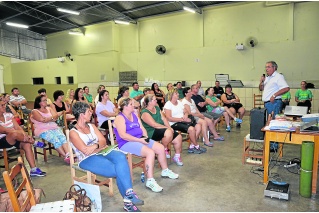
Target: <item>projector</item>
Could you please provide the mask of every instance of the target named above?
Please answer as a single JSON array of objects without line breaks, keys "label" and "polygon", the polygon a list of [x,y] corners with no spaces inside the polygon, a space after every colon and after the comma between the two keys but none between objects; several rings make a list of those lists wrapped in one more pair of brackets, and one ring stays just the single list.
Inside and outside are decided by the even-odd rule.
[{"label": "projector", "polygon": [[288,201],[290,197],[290,195],[289,184],[285,182],[269,181],[265,190],[264,191],[264,196],[272,198],[274,198],[286,200]]}]

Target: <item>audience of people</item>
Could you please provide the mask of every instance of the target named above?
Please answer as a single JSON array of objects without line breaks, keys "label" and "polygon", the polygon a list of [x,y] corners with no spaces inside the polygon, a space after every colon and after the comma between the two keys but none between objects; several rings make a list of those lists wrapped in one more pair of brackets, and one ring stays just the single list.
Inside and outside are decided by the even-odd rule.
[{"label": "audience of people", "polygon": [[99,104],[98,103],[99,97],[99,92],[102,92],[100,91],[105,90],[105,86],[103,85],[99,85],[97,89],[97,94],[94,100],[95,105]]},{"label": "audience of people", "polygon": [[191,143],[188,149],[188,153],[199,154],[203,153],[207,151],[206,148],[200,146],[197,141],[198,137],[201,132],[201,125],[196,123],[196,120],[195,122],[187,115],[189,115],[183,104],[179,99],[179,94],[177,90],[176,89],[168,93],[169,95],[168,94],[169,101],[165,103],[164,108],[165,115],[169,123],[169,124],[174,130],[183,132],[184,133],[188,133],[190,139],[190,143]]},{"label": "audience of people", "polygon": [[131,92],[130,93],[129,97],[130,97],[137,101],[137,102],[141,102],[140,101],[144,96],[143,92],[140,89],[139,91],[139,86],[138,82],[134,82],[132,85],[132,89],[133,88]]},{"label": "audience of people", "polygon": [[230,116],[235,122],[240,123],[242,123],[242,120],[238,118],[235,117],[228,107],[222,107],[221,104],[222,104],[221,100],[214,96],[214,91],[213,87],[209,87],[205,92],[206,97],[206,101],[207,105],[206,104],[207,113],[212,113],[221,116],[223,115],[225,119],[226,125],[226,131],[229,132],[231,131],[230,122]]},{"label": "audience of people", "polygon": [[134,112],[134,107],[133,102],[131,98],[121,98],[118,104],[121,112],[119,114],[115,119],[114,124],[114,131],[120,150],[131,153],[135,155],[145,157],[146,178],[146,187],[151,189],[154,192],[160,192],[164,189],[160,186],[159,186],[154,178],[154,167],[155,155],[157,155],[157,159],[162,169],[161,176],[165,178],[176,179],[180,176],[168,169],[164,147],[163,145],[153,140],[148,137],[147,132],[143,126],[139,118]]},{"label": "audience of people", "polygon": [[19,89],[15,87],[11,90],[12,94],[10,97],[10,102],[9,102],[16,110],[20,108],[21,107],[22,112],[27,115],[32,111],[26,107],[27,101],[24,97],[25,96],[20,95],[19,90]]},{"label": "audience of people", "polygon": [[79,167],[92,172],[95,174],[105,177],[115,177],[119,191],[124,200],[124,209],[129,212],[136,212],[140,210],[135,205],[143,205],[144,201],[138,198],[133,189],[129,166],[125,154],[119,151],[115,150],[106,155],[97,155],[98,152],[107,147],[105,138],[103,136],[96,126],[90,123],[92,112],[89,105],[83,102],[77,102],[72,107],[72,111],[78,123],[70,130],[70,141],[79,163]]},{"label": "audience of people", "polygon": [[182,137],[177,131],[173,130],[157,104],[156,96],[153,93],[148,95],[144,96],[145,100],[145,104],[141,112],[141,120],[143,125],[147,132],[148,137],[155,141],[161,141],[163,145],[165,150],[166,158],[171,158],[168,148],[167,147],[171,141],[174,147],[175,153],[173,160],[178,166],[184,165],[181,159],[182,145]]}]

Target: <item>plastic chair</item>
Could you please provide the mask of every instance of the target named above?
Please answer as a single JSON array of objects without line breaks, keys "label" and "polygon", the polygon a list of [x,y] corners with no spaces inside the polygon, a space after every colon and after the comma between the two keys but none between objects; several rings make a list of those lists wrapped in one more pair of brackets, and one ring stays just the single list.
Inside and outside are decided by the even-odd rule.
[{"label": "plastic chair", "polygon": [[[28,211],[31,207],[31,212],[34,208],[36,212],[37,211],[43,211],[47,212],[51,210],[43,207],[50,205],[51,204],[56,204],[60,207],[65,211],[75,211],[75,200],[69,200],[47,203],[41,208],[38,206],[42,204],[37,204],[32,183],[31,182],[29,174],[25,166],[22,161],[21,157],[18,158],[18,163],[11,169],[10,174],[7,170],[3,172],[3,176],[6,187],[8,191],[12,206],[15,212],[19,212]],[[13,182],[16,177],[21,174],[22,178],[21,182],[15,190],[15,185]],[[25,188],[26,192],[25,200],[21,203],[18,198],[19,198],[21,193]],[[58,213],[59,209],[53,209]],[[52,212],[52,207],[51,209]]]},{"label": "plastic chair", "polygon": [[[73,150],[71,146],[71,143],[69,137],[69,130],[66,130],[66,133],[68,146],[70,157],[70,164],[71,176],[72,184],[74,184],[74,180],[85,183],[99,185],[99,186],[104,185],[108,187],[109,187],[109,195],[112,196],[114,195],[113,187],[113,183],[112,178],[106,178],[105,180],[101,181],[97,179],[95,174],[87,170],[81,169],[78,165],[78,163],[75,163],[74,158]],[[86,173],[85,175],[81,176],[76,176],[76,171],[80,171]]]}]

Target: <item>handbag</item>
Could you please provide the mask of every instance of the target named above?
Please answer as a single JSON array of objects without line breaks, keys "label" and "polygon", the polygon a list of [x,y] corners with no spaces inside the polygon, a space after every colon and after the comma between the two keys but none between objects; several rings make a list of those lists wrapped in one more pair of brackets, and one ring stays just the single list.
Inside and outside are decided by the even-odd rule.
[{"label": "handbag", "polygon": [[85,194],[87,194],[85,189],[82,189],[79,185],[75,184],[74,184],[70,187],[69,191],[67,191],[63,199],[64,200],[74,199],[77,212],[90,212],[91,210],[92,203],[90,198]]},{"label": "handbag", "polygon": [[189,125],[194,127],[197,123],[195,117],[192,115],[188,115],[188,118],[190,118],[191,122],[187,122]]}]

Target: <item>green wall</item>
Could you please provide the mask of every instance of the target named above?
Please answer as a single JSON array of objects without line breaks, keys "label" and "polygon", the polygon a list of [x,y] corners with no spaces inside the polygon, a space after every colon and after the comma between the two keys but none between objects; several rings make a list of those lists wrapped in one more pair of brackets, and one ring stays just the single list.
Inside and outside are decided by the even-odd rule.
[{"label": "green wall", "polygon": [[[161,81],[162,85],[179,80],[185,80],[190,84],[200,79],[205,87],[210,86],[215,80],[215,74],[229,74],[230,79],[242,80],[246,86],[257,86],[260,77],[264,70],[265,62],[273,59],[279,64],[279,71],[283,73],[291,87],[299,87],[300,80],[318,80],[319,55],[318,51],[319,41],[319,2],[299,2],[275,6],[266,6],[264,2],[246,2],[228,6],[205,8],[202,14],[192,14],[185,11],[168,15],[148,18],[138,20],[138,25],[117,25],[112,22],[108,22],[86,27],[85,36],[73,36],[63,32],[47,36],[47,44],[48,60],[13,64],[5,72],[5,78],[8,83],[20,86],[29,84],[28,90],[32,88],[32,77],[45,76],[45,85],[54,85],[54,76],[64,77],[74,75],[75,84],[80,84],[118,81],[118,71],[138,71],[138,79],[141,84],[145,77]],[[65,54],[65,52],[70,52],[75,61],[58,62],[56,58]],[[155,51],[155,47],[160,44],[164,45],[168,51],[163,55],[158,55]],[[255,37],[259,42],[253,49],[247,43],[248,37]],[[245,49],[240,51],[235,49],[236,43],[243,43]],[[106,80],[101,80],[101,75],[105,75]],[[8,76],[11,71],[12,77]]]}]

